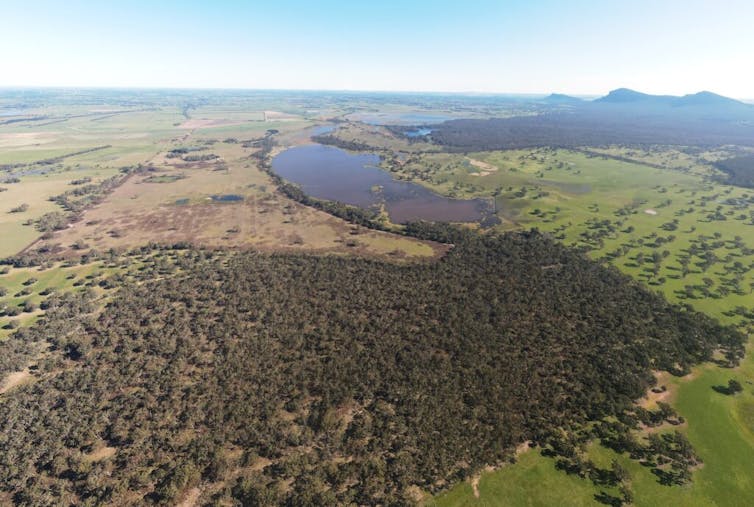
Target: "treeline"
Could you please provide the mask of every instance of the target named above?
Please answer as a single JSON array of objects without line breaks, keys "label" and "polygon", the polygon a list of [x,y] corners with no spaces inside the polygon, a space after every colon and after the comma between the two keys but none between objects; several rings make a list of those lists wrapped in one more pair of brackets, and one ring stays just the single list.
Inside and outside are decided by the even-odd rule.
[{"label": "treeline", "polygon": [[182,158],[183,161],[190,162],[201,162],[213,160],[220,158],[218,155],[210,153],[211,154],[195,155],[184,155]]},{"label": "treeline", "polygon": [[56,203],[62,208],[64,212],[56,211],[47,213],[34,221],[35,226],[40,232],[49,233],[64,229],[70,222],[75,221],[84,210],[102,201],[109,193],[122,184],[129,175],[151,171],[150,167],[138,165],[137,166],[121,168],[119,174],[103,180],[97,183],[88,183],[84,180],[76,180],[73,188],[63,193],[49,198],[49,200]]},{"label": "treeline", "polygon": [[[537,233],[483,235],[450,227],[413,224],[408,227],[417,236],[452,242],[456,245],[440,262],[408,266],[348,257],[243,253],[218,258],[200,251],[188,251],[176,260],[179,274],[140,285],[125,284],[102,313],[92,312],[85,295],[51,301],[46,318],[0,344],[0,348],[50,342],[53,349],[39,365],[38,381],[3,395],[0,425],[0,490],[20,505],[121,503],[126,499],[149,504],[176,504],[191,487],[203,487],[202,505],[238,502],[244,505],[401,505],[413,503],[411,485],[433,492],[488,465],[511,459],[514,447],[528,440],[565,458],[570,451],[562,437],[595,421],[647,421],[652,423],[673,415],[637,413],[632,402],[653,384],[653,368],[682,374],[720,349],[728,350],[732,362],[743,355],[743,335],[685,307],[674,306],[615,271],[601,266]],[[697,461],[685,442],[672,436],[643,450],[642,459],[668,459],[692,465]],[[626,433],[619,427],[602,428],[606,441]]]},{"label": "treeline", "polygon": [[103,180],[97,183],[82,184],[55,196],[50,197],[49,200],[56,203],[67,212],[78,213],[91,206],[100,202],[104,196],[105,196],[122,183],[127,176],[139,172],[146,172],[147,169],[140,167],[133,168],[122,168],[119,174]]},{"label": "treeline", "polygon": [[36,165],[51,165],[59,163],[68,158],[90,153],[110,148],[113,146],[111,145],[103,145],[58,156],[25,163],[0,164],[0,171],[9,171],[20,168]]},{"label": "treeline", "polygon": [[389,227],[386,222],[381,220],[381,216],[379,212],[361,208],[336,201],[316,199],[305,194],[299,186],[285,181],[275,175],[273,177],[280,192],[291,199],[303,204],[326,212],[332,215],[343,219],[351,223],[374,229],[387,231],[391,231],[394,229]]},{"label": "treeline", "polygon": [[334,146],[342,149],[354,151],[385,151],[378,148],[362,142],[346,140],[331,134],[312,136],[312,141],[322,144]]},{"label": "treeline", "polygon": [[202,151],[208,149],[206,146],[192,146],[190,147],[180,147],[169,150],[166,154],[166,158],[182,158],[183,156],[196,151]]},{"label": "treeline", "polygon": [[34,162],[30,165],[34,164],[45,165],[52,165],[72,157],[90,153],[110,148],[113,146],[111,145],[104,145],[74,152],[55,157],[39,160]]},{"label": "treeline", "polygon": [[561,147],[568,148],[588,146],[625,145],[644,145],[717,146],[731,144],[754,146],[754,126],[743,122],[725,120],[714,118],[700,118],[680,116],[665,116],[650,114],[637,118],[637,113],[630,110],[582,108],[575,112],[547,113],[536,115],[505,118],[452,120],[432,126],[431,141],[444,147],[448,150],[461,152],[538,147]]},{"label": "treeline", "polygon": [[[107,195],[120,185],[131,175],[152,171],[153,167],[140,165],[119,168],[121,174],[116,175],[94,184],[86,184],[86,180],[73,180],[74,188],[48,199],[60,206],[64,210],[49,212],[34,220],[28,220],[24,225],[32,225],[43,234],[40,239],[50,239],[55,231],[61,230],[80,218],[82,212],[86,209],[101,202]],[[48,245],[43,245],[36,249],[22,252],[17,255],[0,259],[0,264],[9,264],[18,267],[24,267],[40,265],[55,257],[56,249]]]},{"label": "treeline", "polygon": [[750,188],[754,188],[754,155],[749,154],[721,160],[713,164],[716,168],[727,174],[724,182],[733,185]]}]

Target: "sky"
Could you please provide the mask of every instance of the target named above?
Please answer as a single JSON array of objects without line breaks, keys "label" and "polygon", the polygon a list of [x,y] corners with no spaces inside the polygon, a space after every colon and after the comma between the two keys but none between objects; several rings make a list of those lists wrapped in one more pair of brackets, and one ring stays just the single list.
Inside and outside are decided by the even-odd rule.
[{"label": "sky", "polygon": [[563,93],[600,96],[615,88],[627,87],[650,93],[681,94],[707,90],[738,98],[754,99],[754,2],[750,0],[563,0],[559,1],[457,0],[251,0],[247,1],[97,0],[0,0],[0,87],[38,86],[299,89],[515,93]]}]

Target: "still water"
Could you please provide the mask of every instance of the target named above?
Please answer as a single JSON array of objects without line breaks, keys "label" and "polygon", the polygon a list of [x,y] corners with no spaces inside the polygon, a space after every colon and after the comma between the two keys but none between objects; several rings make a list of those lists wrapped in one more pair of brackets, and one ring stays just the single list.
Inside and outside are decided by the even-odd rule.
[{"label": "still water", "polygon": [[487,202],[481,199],[467,200],[452,199],[441,196],[415,183],[396,180],[386,171],[378,167],[380,157],[372,154],[353,154],[337,148],[318,144],[310,144],[291,148],[277,155],[272,162],[272,170],[285,179],[301,186],[304,192],[316,198],[338,201],[368,209],[383,204],[393,222],[400,223],[416,220],[459,222],[476,222],[482,219],[488,206]]}]

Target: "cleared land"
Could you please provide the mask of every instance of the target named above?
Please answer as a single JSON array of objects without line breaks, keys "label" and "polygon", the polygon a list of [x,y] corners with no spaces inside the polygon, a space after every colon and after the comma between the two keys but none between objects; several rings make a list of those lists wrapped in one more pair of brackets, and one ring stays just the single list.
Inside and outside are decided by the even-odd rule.
[{"label": "cleared land", "polygon": [[[300,116],[268,110],[247,112],[226,107],[205,106],[189,109],[190,119],[177,108],[97,113],[74,111],[47,125],[16,123],[0,127],[0,142],[5,144],[0,161],[7,165],[3,179],[18,181],[0,185],[8,189],[0,195],[4,209],[0,215],[0,233],[5,238],[0,246],[0,256],[7,257],[24,249],[53,248],[59,256],[68,257],[140,246],[149,243],[190,243],[207,248],[254,248],[264,250],[302,250],[323,253],[351,253],[400,259],[434,257],[445,250],[439,245],[356,227],[320,211],[308,208],[277,194],[269,177],[258,169],[251,155],[256,149],[244,144],[264,136],[266,131],[295,132],[311,124]],[[35,242],[41,235],[33,223],[44,214],[63,210],[49,199],[73,188],[70,182],[85,179],[92,185],[138,164],[151,170],[131,175],[102,202],[82,213],[74,223]],[[11,213],[13,209],[25,204],[24,209]],[[176,149],[178,156],[166,157]],[[105,148],[90,152],[93,146]]]},{"label": "cleared land", "polygon": [[155,171],[131,176],[101,203],[83,213],[79,221],[32,246],[57,245],[66,250],[63,255],[87,254],[92,250],[127,249],[153,242],[166,244],[187,243],[210,248],[255,248],[265,250],[300,250],[341,253],[356,252],[368,255],[390,255],[394,257],[431,257],[442,252],[438,245],[352,226],[323,212],[306,207],[277,194],[269,177],[258,169],[249,152],[236,144],[216,143],[206,149],[219,157],[208,162],[187,163],[177,159],[155,159]]}]

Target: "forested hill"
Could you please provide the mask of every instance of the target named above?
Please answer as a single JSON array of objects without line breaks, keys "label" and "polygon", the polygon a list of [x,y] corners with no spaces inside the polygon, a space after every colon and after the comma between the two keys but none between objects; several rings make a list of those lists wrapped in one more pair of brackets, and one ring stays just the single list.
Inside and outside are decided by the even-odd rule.
[{"label": "forested hill", "polygon": [[603,109],[579,108],[572,111],[543,113],[539,115],[504,118],[451,120],[433,127],[430,139],[450,151],[475,151],[550,146],[560,147],[595,146],[615,144],[646,145],[658,144],[688,146],[717,146],[729,144],[754,146],[754,123],[720,117],[700,118],[681,113],[668,115],[647,115],[640,111],[633,111],[622,104],[620,109]]},{"label": "forested hill", "polygon": [[543,109],[540,114],[504,118],[451,120],[432,127],[431,139],[451,151],[472,151],[498,149],[512,149],[540,146],[559,146],[564,147],[618,144],[648,145],[652,144],[714,146],[729,144],[754,146],[754,106],[709,92],[703,92],[682,96],[663,96],[646,94],[627,89],[618,89],[597,100],[585,101],[562,95],[553,94],[543,101],[551,107]]},{"label": "forested hill", "polygon": [[213,504],[233,497],[244,505],[399,504],[410,501],[409,485],[433,491],[482,466],[508,458],[516,445],[528,439],[543,445],[556,430],[625,411],[651,385],[653,368],[681,370],[710,356],[714,348],[728,348],[732,358],[741,354],[743,336],[697,313],[674,307],[613,270],[606,269],[536,233],[481,236],[453,233],[449,236],[427,226],[413,226],[413,234],[454,240],[455,248],[440,262],[408,266],[354,258],[240,253],[220,260],[201,252],[188,252],[178,277],[122,288],[103,313],[71,316],[79,306],[71,296],[52,305],[45,320],[15,335],[4,348],[47,339],[54,343],[51,358],[40,365],[40,379],[0,397],[0,490],[16,503],[30,505],[137,501],[172,504],[194,486],[203,486],[202,502]]}]

